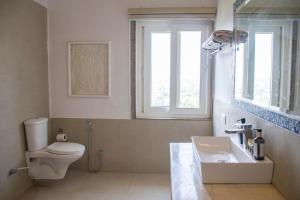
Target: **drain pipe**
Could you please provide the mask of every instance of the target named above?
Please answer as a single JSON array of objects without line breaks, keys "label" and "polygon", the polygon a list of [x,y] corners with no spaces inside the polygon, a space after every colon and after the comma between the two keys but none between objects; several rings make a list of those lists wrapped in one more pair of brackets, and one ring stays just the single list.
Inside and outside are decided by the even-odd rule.
[{"label": "drain pipe", "polygon": [[17,168],[11,168],[8,174],[10,176],[15,174],[19,171],[29,170],[28,169],[30,168],[28,167],[21,167]]}]

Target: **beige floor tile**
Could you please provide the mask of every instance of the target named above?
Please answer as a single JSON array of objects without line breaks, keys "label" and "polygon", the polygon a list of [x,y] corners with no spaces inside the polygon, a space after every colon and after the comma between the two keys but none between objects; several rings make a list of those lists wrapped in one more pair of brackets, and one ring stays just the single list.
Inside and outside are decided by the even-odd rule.
[{"label": "beige floor tile", "polygon": [[72,193],[60,191],[54,191],[51,189],[49,189],[43,187],[35,186],[31,188],[25,193],[25,194],[18,198],[18,200],[67,200],[72,199]]},{"label": "beige floor tile", "polygon": [[60,180],[46,180],[36,181],[34,185],[48,190],[51,190],[59,192],[73,192],[79,189],[82,185],[89,175],[89,173],[85,171],[79,171],[72,170],[68,171],[64,179]]},{"label": "beige floor tile", "polygon": [[69,200],[129,200],[134,199],[165,200],[169,199],[169,190],[170,188],[168,175],[150,174],[136,174],[136,175],[128,173],[113,173],[103,172],[94,174],[82,171],[70,171],[63,180],[53,181],[39,181],[31,188],[27,192],[21,196],[18,200],[62,200],[60,199]]},{"label": "beige floor tile", "polygon": [[[170,200],[170,179],[169,175],[155,174],[141,174],[119,173],[110,173],[106,172],[96,173],[91,173],[83,171],[70,171],[67,175],[65,179],[58,181],[40,181],[37,183],[21,196],[18,200]],[[188,185],[179,187],[185,187],[187,193],[192,190],[196,190],[202,198],[204,200],[282,200],[284,199],[272,185],[264,184],[203,184],[201,188],[196,188]],[[189,200],[195,199],[192,196]]]},{"label": "beige floor tile", "polygon": [[141,199],[146,200],[166,200],[170,199],[171,194],[170,193],[170,180],[169,175],[153,174],[135,174],[133,178],[132,184],[130,188],[129,195],[129,199],[133,200],[137,200]]},{"label": "beige floor tile", "polygon": [[127,195],[131,182],[132,182],[133,174],[123,173],[107,173],[103,172],[105,173],[90,174],[86,179],[83,184],[79,189],[77,192],[88,192],[99,193],[103,196],[120,195]]},{"label": "beige floor tile", "polygon": [[38,200],[38,197],[40,192],[40,188],[38,187],[31,187],[31,188],[27,190],[24,194],[19,197],[18,200]]},{"label": "beige floor tile", "polygon": [[85,192],[76,192],[72,194],[72,200],[130,200],[127,194],[113,193],[95,192],[83,191]]}]

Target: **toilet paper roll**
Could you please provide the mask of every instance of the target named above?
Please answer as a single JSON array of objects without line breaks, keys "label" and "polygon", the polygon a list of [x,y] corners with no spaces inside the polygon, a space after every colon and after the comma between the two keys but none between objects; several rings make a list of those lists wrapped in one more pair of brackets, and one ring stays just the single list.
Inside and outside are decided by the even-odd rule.
[{"label": "toilet paper roll", "polygon": [[61,142],[66,142],[67,141],[67,137],[66,134],[57,134],[56,139],[56,141]]}]

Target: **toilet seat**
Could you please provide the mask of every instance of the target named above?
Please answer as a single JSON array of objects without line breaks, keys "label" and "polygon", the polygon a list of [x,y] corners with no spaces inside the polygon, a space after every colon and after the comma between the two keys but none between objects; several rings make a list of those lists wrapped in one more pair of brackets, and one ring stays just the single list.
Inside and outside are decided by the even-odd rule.
[{"label": "toilet seat", "polygon": [[79,152],[81,152],[85,150],[85,147],[83,145],[75,143],[65,142],[55,142],[47,147],[46,150],[47,152],[62,155],[66,155],[75,154]]},{"label": "toilet seat", "polygon": [[[36,151],[27,151],[26,154],[27,155],[31,158],[47,158],[60,159],[64,160],[65,159],[71,159],[75,158],[80,157],[82,156],[85,150],[85,146],[80,144],[75,143],[71,143],[69,146],[70,143],[68,142],[64,142],[63,141],[64,145],[54,143],[43,149]],[[55,143],[59,143],[61,142],[57,142]]]}]

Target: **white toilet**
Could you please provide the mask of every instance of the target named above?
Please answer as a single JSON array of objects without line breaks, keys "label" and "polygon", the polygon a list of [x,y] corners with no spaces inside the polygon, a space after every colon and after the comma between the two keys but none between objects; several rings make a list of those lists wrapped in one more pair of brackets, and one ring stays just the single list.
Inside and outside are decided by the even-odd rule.
[{"label": "white toilet", "polygon": [[26,136],[28,150],[26,153],[26,162],[28,167],[29,167],[28,171],[29,175],[32,179],[60,179],[64,178],[67,170],[71,163],[75,162],[83,156],[85,150],[85,146],[80,144],[67,142],[56,142],[48,146],[48,130],[47,126],[48,118],[34,118],[25,121],[24,124],[25,124]]}]

